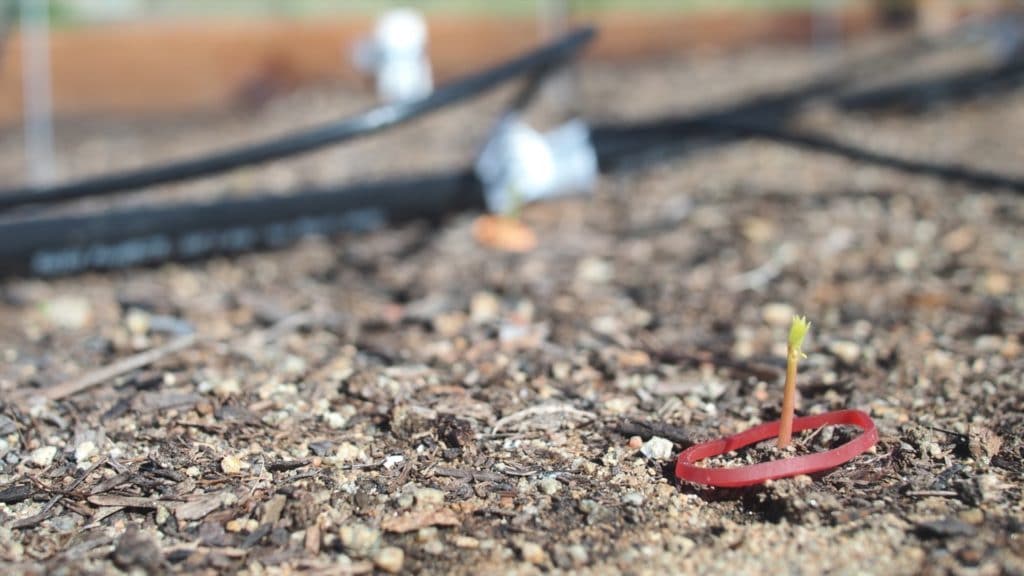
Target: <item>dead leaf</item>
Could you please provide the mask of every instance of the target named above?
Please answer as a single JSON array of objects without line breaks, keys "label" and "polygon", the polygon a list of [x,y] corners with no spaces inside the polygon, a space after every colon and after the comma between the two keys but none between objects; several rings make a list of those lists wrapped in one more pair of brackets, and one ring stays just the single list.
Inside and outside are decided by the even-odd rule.
[{"label": "dead leaf", "polygon": [[461,523],[456,513],[447,508],[417,510],[403,514],[399,516],[386,519],[381,523],[381,528],[388,532],[404,533],[431,526],[457,526]]},{"label": "dead leaf", "polygon": [[969,451],[974,458],[979,458],[983,456],[991,458],[998,454],[1002,446],[1002,438],[990,429],[980,426],[972,427],[969,437]]}]

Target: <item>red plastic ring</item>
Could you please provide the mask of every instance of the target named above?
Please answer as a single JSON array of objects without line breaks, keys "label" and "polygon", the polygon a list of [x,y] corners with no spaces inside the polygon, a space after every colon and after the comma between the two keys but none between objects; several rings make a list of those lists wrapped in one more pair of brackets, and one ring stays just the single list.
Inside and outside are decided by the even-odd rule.
[{"label": "red plastic ring", "polygon": [[768,480],[813,473],[838,467],[873,447],[878,442],[878,434],[875,424],[868,414],[858,410],[844,410],[793,419],[793,433],[830,425],[852,425],[862,429],[863,433],[850,441],[834,449],[823,452],[733,468],[705,468],[696,466],[695,462],[723,454],[778,436],[780,423],[775,421],[760,425],[735,435],[692,446],[681,453],[677,461],[676,476],[680,479],[701,484],[722,487],[741,487],[759,484]]}]

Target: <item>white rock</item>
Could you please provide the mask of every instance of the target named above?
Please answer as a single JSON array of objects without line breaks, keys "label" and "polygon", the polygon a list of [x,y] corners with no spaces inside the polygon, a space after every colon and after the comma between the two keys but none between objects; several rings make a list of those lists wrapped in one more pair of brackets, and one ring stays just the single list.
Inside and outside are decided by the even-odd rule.
[{"label": "white rock", "polygon": [[404,560],[404,552],[401,548],[395,547],[383,547],[377,554],[374,559],[375,565],[380,569],[386,572],[394,574],[400,572],[403,566]]},{"label": "white rock", "polygon": [[240,473],[242,469],[242,462],[237,456],[229,455],[222,458],[220,465],[223,472],[229,475],[236,475]]},{"label": "white rock", "polygon": [[622,496],[622,500],[623,504],[639,507],[643,504],[644,498],[642,494],[636,491],[629,491]]},{"label": "white rock", "polygon": [[349,442],[343,442],[337,449],[335,455],[335,464],[342,465],[356,460],[361,459],[364,453],[359,447]]},{"label": "white rock", "polygon": [[357,556],[366,556],[376,548],[379,544],[381,536],[380,531],[370,526],[358,523],[342,526],[339,530],[338,535],[344,548],[349,552]]},{"label": "white rock", "polygon": [[440,490],[432,488],[420,488],[415,491],[414,494],[417,505],[422,506],[431,506],[443,504],[445,497],[445,493]]},{"label": "white rock", "polygon": [[661,437],[654,436],[642,445],[640,452],[648,458],[660,461],[664,461],[671,458],[673,450],[673,445],[671,441]]},{"label": "white rock", "polygon": [[577,544],[567,547],[567,552],[574,564],[578,566],[587,564],[589,561],[589,554],[585,546]]},{"label": "white rock", "polygon": [[150,315],[142,310],[132,308],[126,316],[125,323],[128,329],[132,334],[139,335],[144,335],[150,330]]},{"label": "white rock", "polygon": [[632,408],[636,402],[635,398],[625,397],[613,397],[604,402],[604,407],[607,412],[611,414],[621,414]]},{"label": "white rock", "polygon": [[213,385],[213,392],[219,397],[226,397],[238,395],[241,391],[240,386],[238,381],[233,379],[229,379],[220,381]]},{"label": "white rock", "polygon": [[596,257],[588,257],[579,261],[576,270],[576,275],[577,279],[585,283],[594,284],[604,284],[610,281],[614,278],[615,271],[613,265],[607,261]]},{"label": "white rock", "polygon": [[790,323],[795,313],[794,309],[791,305],[783,303],[768,303],[762,309],[762,317],[766,323],[774,326],[787,327]]},{"label": "white rock", "polygon": [[445,543],[440,539],[433,539],[425,544],[422,549],[425,553],[436,556],[443,554],[445,551]]},{"label": "white rock", "polygon": [[332,411],[328,411],[323,416],[324,421],[331,429],[339,429],[344,427],[348,420],[340,413]]},{"label": "white rock", "polygon": [[459,548],[468,549],[476,549],[480,547],[480,541],[473,537],[459,535],[461,536],[456,536],[453,540],[454,545]]},{"label": "white rock", "polygon": [[388,470],[392,469],[400,463],[404,462],[404,456],[399,454],[391,455],[386,457],[383,463],[383,467]]},{"label": "white rock", "polygon": [[859,345],[851,341],[837,340],[829,344],[829,351],[847,365],[852,365],[861,357],[861,349]]},{"label": "white rock", "polygon": [[35,465],[44,468],[51,465],[58,451],[57,447],[53,446],[44,446],[33,451],[29,456],[29,461]]},{"label": "white rock", "polygon": [[488,292],[479,292],[473,295],[470,305],[470,316],[473,322],[478,323],[486,322],[497,318],[501,312],[501,302],[495,294]]},{"label": "white rock", "polygon": [[524,560],[532,564],[539,565],[545,563],[547,559],[547,556],[543,548],[538,544],[530,542],[525,542],[520,545],[520,550],[523,560]]},{"label": "white rock", "polygon": [[538,487],[541,492],[549,496],[557,493],[561,488],[560,482],[553,478],[544,478],[538,483]]},{"label": "white rock", "polygon": [[898,251],[894,257],[894,264],[900,271],[909,272],[918,268],[919,264],[919,258],[917,254],[913,249],[907,248]]},{"label": "white rock", "polygon": [[83,327],[91,321],[92,315],[92,306],[86,298],[80,296],[64,295],[51,300],[45,307],[45,313],[49,321],[58,327],[69,329],[78,329]]},{"label": "white rock", "polygon": [[87,440],[81,443],[76,447],[75,454],[75,459],[80,465],[87,465],[89,461],[98,451],[96,444],[93,441]]}]

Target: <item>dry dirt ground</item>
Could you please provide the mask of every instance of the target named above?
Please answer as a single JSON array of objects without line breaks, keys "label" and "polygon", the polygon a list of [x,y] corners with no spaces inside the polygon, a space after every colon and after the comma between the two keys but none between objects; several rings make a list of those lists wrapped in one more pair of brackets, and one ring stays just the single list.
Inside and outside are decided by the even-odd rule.
[{"label": "dry dirt ground", "polygon": [[[523,217],[540,235],[540,249],[522,256],[491,253],[472,241],[472,216],[363,235],[309,241],[279,252],[48,281],[15,278],[0,285],[0,569],[4,574],[155,573],[523,573],[1024,574],[1024,319],[1024,199],[1009,192],[987,192],[760,143],[703,150],[683,161],[601,181],[594,197],[532,208]],[[800,413],[855,407],[870,412],[881,430],[878,447],[836,470],[741,490],[714,490],[676,481],[672,459],[631,447],[631,436],[668,438],[675,449],[778,418],[786,324],[795,311],[814,322],[801,372]],[[775,49],[718,58],[584,67],[581,100],[589,118],[634,117],[719,103],[806,76],[816,62],[802,51]],[[82,124],[62,130],[61,155],[65,176],[195,152],[329,118],[369,103],[364,96],[327,91],[299,94],[238,117],[128,126]],[[1024,93],[1016,92],[919,116],[842,117],[820,106],[802,121],[880,150],[1024,174]],[[363,144],[131,199],[239,194],[255,187],[284,189],[297,183],[454,165],[467,159],[496,102],[489,100]],[[152,363],[73,393],[65,387],[141,351],[166,351]],[[802,450],[821,450],[847,439],[841,428],[798,438]],[[20,170],[14,134],[2,140],[3,172],[13,181]]]}]

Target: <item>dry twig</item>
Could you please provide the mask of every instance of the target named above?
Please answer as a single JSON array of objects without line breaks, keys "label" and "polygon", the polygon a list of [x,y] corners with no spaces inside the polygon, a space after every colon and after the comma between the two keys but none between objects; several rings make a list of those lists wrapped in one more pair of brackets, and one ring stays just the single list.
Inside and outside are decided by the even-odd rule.
[{"label": "dry twig", "polygon": [[23,402],[32,396],[39,395],[49,400],[60,400],[77,394],[122,375],[144,367],[192,346],[196,341],[196,334],[187,334],[171,341],[164,345],[124,358],[113,363],[85,374],[78,378],[60,383],[40,390],[25,390],[19,396],[19,400]]}]

